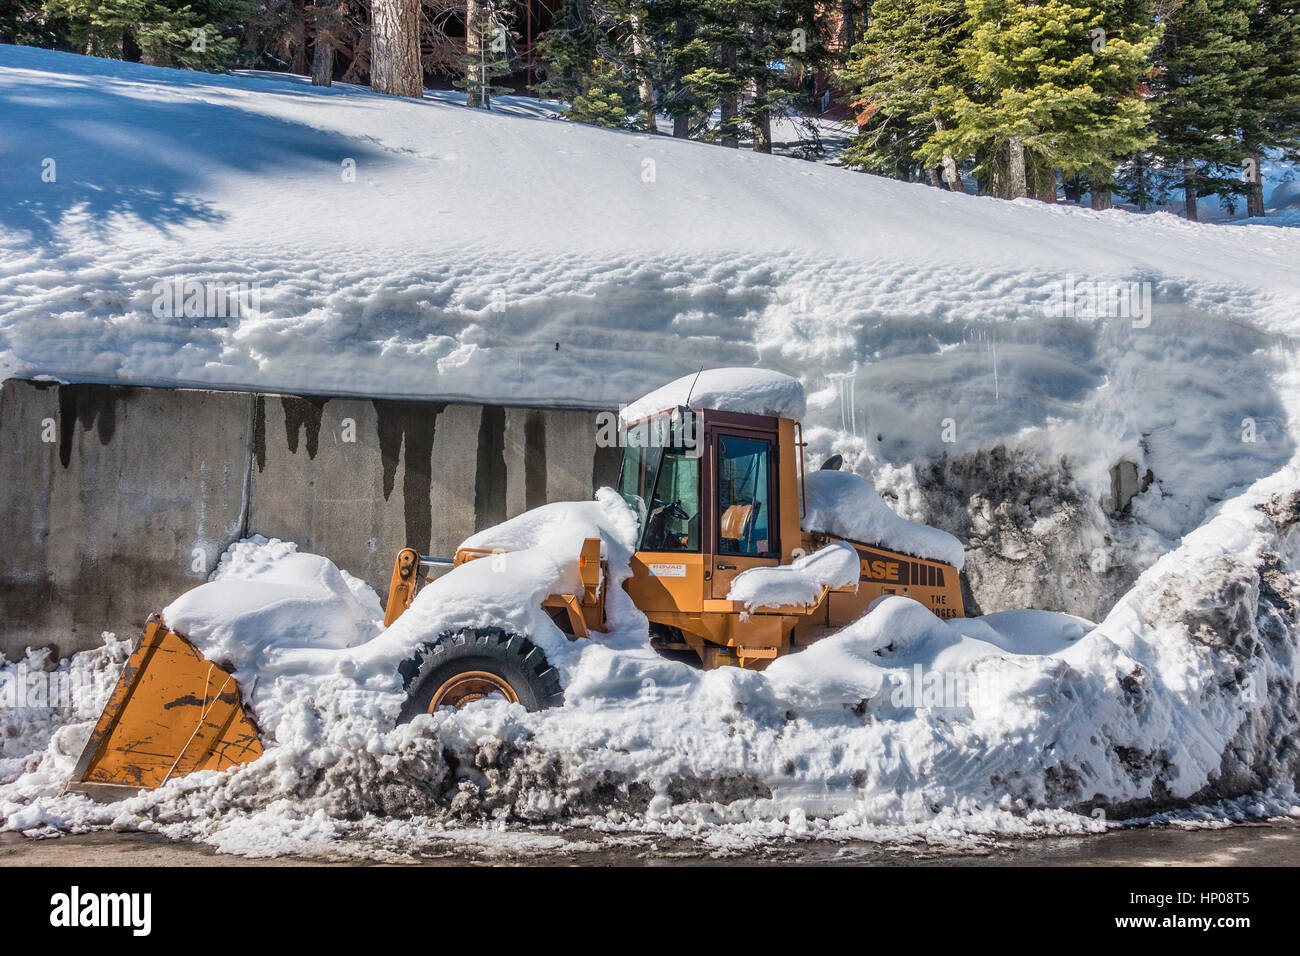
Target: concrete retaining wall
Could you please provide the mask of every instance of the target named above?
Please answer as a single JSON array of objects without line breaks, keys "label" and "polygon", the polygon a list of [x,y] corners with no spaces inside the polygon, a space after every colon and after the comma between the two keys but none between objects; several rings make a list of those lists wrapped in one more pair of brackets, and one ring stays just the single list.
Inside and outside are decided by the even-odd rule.
[{"label": "concrete retaining wall", "polygon": [[296,541],[302,550],[322,553],[385,594],[393,556],[407,543],[427,553],[450,556],[459,542],[473,532],[548,501],[589,499],[596,487],[615,481],[619,451],[596,448],[593,411],[88,385],[73,385],[7,380],[0,391],[0,514],[0,652],[13,659],[27,646],[55,645],[61,654],[97,645],[101,630],[132,635],[149,614],[205,579],[232,541],[252,533]]}]

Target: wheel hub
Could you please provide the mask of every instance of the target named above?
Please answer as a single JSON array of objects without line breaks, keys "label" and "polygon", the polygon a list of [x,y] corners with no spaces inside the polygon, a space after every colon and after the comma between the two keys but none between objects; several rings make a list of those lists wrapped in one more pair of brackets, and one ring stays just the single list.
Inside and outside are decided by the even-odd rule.
[{"label": "wheel hub", "polygon": [[508,682],[496,674],[484,671],[468,671],[451,677],[436,690],[430,701],[428,712],[432,713],[440,707],[449,706],[458,708],[496,693],[502,695],[509,703],[518,703],[518,697]]}]

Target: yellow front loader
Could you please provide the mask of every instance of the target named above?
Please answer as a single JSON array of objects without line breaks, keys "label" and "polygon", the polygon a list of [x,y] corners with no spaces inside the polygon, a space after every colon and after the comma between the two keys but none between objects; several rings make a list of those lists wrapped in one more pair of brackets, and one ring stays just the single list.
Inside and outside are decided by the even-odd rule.
[{"label": "yellow front loader", "polygon": [[[843,537],[802,529],[805,516],[803,445],[799,423],[789,419],[694,408],[674,408],[628,424],[618,491],[640,514],[640,539],[625,588],[650,621],[652,644],[663,654],[689,660],[706,669],[727,665],[758,669],[853,622],[882,594],[910,596],[944,619],[965,615],[956,567],[852,540],[862,568],[856,588],[826,588],[812,605],[747,608],[728,596],[735,577],[752,568],[781,566]],[[67,787],[99,798],[131,793],[201,769],[220,770],[254,760],[263,753],[258,731],[231,675],[155,615],[149,621]],[[563,703],[558,674],[527,636],[489,627],[435,635],[400,669],[409,696],[402,719],[496,694],[534,710]],[[581,585],[575,593],[551,594],[542,606],[570,639],[597,639],[606,624],[600,539],[587,538],[578,557]],[[385,625],[390,625],[409,607],[439,562],[407,547],[397,554],[388,594]],[[491,555],[491,551],[461,548],[451,563],[457,565]]]}]

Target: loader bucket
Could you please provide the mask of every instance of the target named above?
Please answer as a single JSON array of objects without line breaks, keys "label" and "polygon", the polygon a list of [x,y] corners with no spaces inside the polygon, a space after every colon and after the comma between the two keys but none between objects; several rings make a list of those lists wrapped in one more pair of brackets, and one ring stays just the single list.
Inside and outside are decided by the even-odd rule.
[{"label": "loader bucket", "polygon": [[65,790],[100,799],[121,799],[140,790],[157,788],[172,778],[200,770],[221,770],[255,760],[263,751],[257,728],[243,709],[238,685],[227,671],[206,659],[193,644],[166,626],[159,615],[150,617],[139,643],[127,663]]}]

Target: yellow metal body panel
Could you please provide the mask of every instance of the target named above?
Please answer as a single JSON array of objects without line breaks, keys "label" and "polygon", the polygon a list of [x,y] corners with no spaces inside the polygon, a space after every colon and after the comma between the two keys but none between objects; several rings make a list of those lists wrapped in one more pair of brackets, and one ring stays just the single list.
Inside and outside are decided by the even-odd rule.
[{"label": "yellow metal body panel", "polygon": [[223,770],[255,760],[263,751],[256,726],[244,711],[236,681],[227,671],[206,659],[188,640],[167,628],[156,614],[147,624],[141,640],[128,662],[73,774],[67,789],[97,796],[159,787],[169,779],[201,770]]},{"label": "yellow metal body panel", "polygon": [[663,613],[697,614],[701,613],[706,581],[706,562],[711,560],[710,556],[697,553],[667,552],[636,552],[631,559],[631,576],[624,585],[638,608],[648,615]]}]

